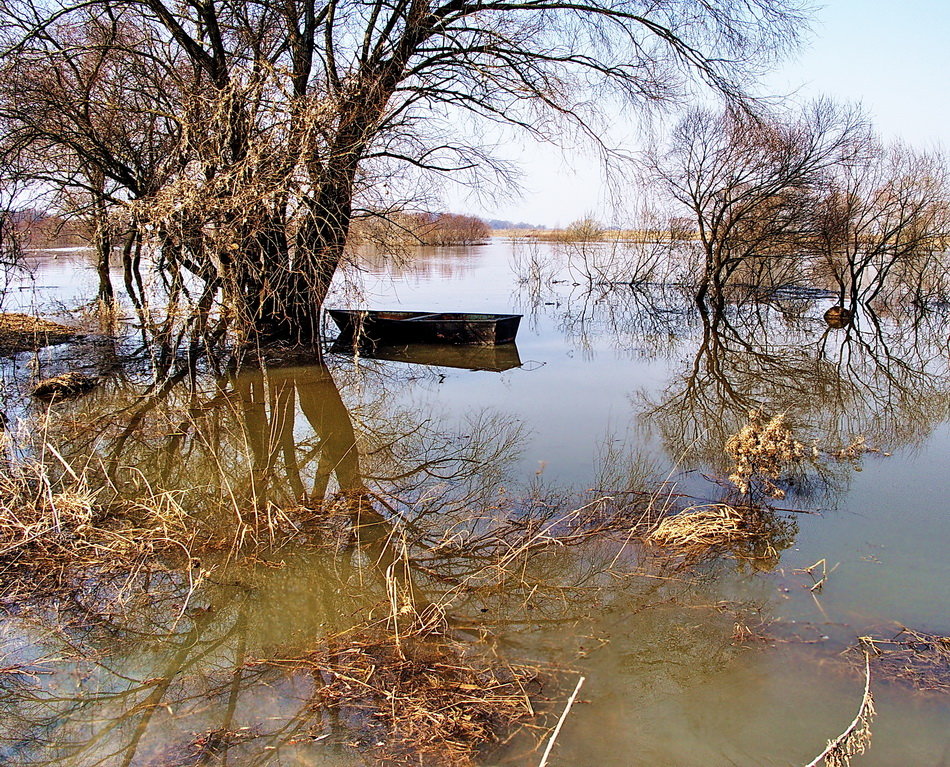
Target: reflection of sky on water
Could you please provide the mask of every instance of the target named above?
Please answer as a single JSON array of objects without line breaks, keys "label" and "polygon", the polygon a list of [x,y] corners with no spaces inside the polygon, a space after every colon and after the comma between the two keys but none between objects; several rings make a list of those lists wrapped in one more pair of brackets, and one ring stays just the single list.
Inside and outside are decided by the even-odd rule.
[{"label": "reflection of sky on water", "polygon": [[[32,312],[68,311],[88,302],[95,297],[98,283],[93,260],[93,252],[88,248],[69,247],[46,251],[28,253],[23,269],[6,275],[9,283],[3,302],[4,311]],[[121,286],[122,273],[114,269],[112,278]]]},{"label": "reflection of sky on water", "polygon": [[[384,268],[365,275],[368,308],[401,307],[439,310],[526,313],[517,341],[521,360],[544,363],[540,367],[496,373],[443,370],[444,379],[426,382],[413,396],[438,402],[450,412],[462,412],[466,407],[497,406],[523,421],[534,435],[524,449],[524,472],[540,469],[553,481],[584,486],[594,480],[597,456],[603,454],[605,441],[623,441],[657,461],[661,476],[670,471],[682,490],[702,495],[716,493],[692,469],[710,470],[708,465],[692,466],[662,451],[655,425],[638,418],[643,399],[656,400],[676,369],[688,369],[696,350],[694,332],[679,338],[622,337],[625,327],[591,320],[586,323],[587,335],[565,342],[565,328],[576,329],[563,319],[572,286],[559,285],[546,301],[558,305],[518,308],[524,299],[512,276],[511,245],[496,241],[488,247],[422,256],[420,272],[394,279]],[[785,571],[806,567],[823,557],[841,563],[821,599],[821,608],[838,612],[841,620],[867,625],[890,620],[950,633],[950,559],[940,553],[950,545],[950,519],[933,499],[950,497],[950,474],[943,469],[950,455],[950,429],[945,398],[933,432],[927,424],[889,423],[902,413],[885,417],[870,411],[867,425],[881,434],[922,432],[922,442],[908,446],[882,445],[883,450],[898,448],[890,458],[866,455],[860,472],[845,470],[845,493],[830,499],[818,499],[825,512],[822,517],[798,516],[800,531],[795,548],[782,554]],[[822,303],[808,311],[810,320],[777,327],[770,351],[793,358],[803,346],[814,347],[826,328],[817,319],[826,307]],[[824,620],[820,607],[809,597],[792,600],[789,614],[803,619]],[[947,391],[947,358],[937,350],[926,365],[939,390]],[[832,332],[825,341],[827,358],[852,363],[856,352],[836,348],[844,335]],[[856,404],[845,405],[838,420],[846,427],[863,428]],[[909,332],[892,345],[895,354],[918,347]],[[591,298],[591,316],[614,299],[607,292]],[[832,423],[835,406],[816,403],[815,412]],[[787,381],[797,390],[818,389],[818,381]],[[439,276],[442,263],[449,261],[454,279],[446,284]],[[914,398],[914,393],[892,388],[889,396]],[[917,388],[920,397],[934,395]]]}]

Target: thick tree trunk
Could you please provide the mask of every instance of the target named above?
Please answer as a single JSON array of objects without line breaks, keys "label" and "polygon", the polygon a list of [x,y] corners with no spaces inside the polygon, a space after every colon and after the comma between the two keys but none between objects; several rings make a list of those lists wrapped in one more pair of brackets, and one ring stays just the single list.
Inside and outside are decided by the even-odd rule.
[{"label": "thick tree trunk", "polygon": [[[340,162],[326,169],[317,193],[310,203],[307,217],[297,233],[291,252],[279,260],[282,264],[278,269],[270,268],[262,293],[256,328],[261,337],[291,341],[296,344],[318,346],[321,335],[322,308],[329,292],[333,278],[343,259],[351,220],[353,185],[358,165],[363,149],[360,130],[341,138]],[[284,241],[283,247],[290,252],[290,244]]]},{"label": "thick tree trunk", "polygon": [[278,253],[267,254],[268,247],[257,247],[261,253],[259,278],[255,280],[249,273],[239,276],[239,287],[245,294],[245,303],[256,337],[263,341],[279,339],[302,345],[320,346],[322,309],[334,276],[343,258],[351,220],[356,174],[373,132],[397,84],[404,61],[394,58],[383,69],[373,72],[340,110],[345,119],[339,124],[325,158],[308,166],[313,194],[306,202],[308,210],[291,244],[286,238],[286,226],[275,227],[285,238],[275,243]]}]

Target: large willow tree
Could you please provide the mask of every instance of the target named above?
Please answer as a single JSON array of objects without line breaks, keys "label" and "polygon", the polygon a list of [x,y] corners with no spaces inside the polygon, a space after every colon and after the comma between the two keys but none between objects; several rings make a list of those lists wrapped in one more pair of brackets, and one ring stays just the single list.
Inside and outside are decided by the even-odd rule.
[{"label": "large willow tree", "polygon": [[342,257],[353,215],[384,207],[397,182],[430,174],[467,173],[475,180],[496,174],[501,167],[470,137],[482,122],[515,126],[543,139],[555,140],[565,125],[597,137],[597,118],[606,104],[640,109],[681,99],[699,86],[734,100],[743,98],[751,75],[796,42],[804,19],[791,0],[146,0],[3,0],[0,114],[7,165],[59,195],[60,203],[85,212],[99,234],[100,250],[106,258],[117,232],[127,233],[126,254],[145,245],[173,285],[188,290],[205,313],[218,305],[255,333],[309,341],[317,337],[320,309]]}]

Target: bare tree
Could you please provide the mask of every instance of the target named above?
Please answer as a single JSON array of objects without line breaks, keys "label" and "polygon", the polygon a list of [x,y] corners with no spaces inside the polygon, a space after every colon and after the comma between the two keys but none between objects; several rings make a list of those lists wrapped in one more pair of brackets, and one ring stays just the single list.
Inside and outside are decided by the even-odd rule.
[{"label": "bare tree", "polygon": [[[790,0],[622,0],[618,2],[559,0],[441,0],[266,0],[252,4],[239,0],[94,0],[84,3],[8,0],[3,5],[3,77],[26,61],[41,64],[36,70],[86,83],[102,76],[101,66],[77,78],[73,62],[97,55],[122,64],[122,84],[110,99],[81,86],[72,97],[50,105],[49,123],[66,114],[68,123],[106,122],[119,136],[96,133],[80,153],[69,137],[41,130],[19,142],[57,169],[74,167],[73,182],[84,170],[76,162],[93,163],[105,182],[107,198],[124,206],[135,231],[151,240],[168,270],[185,270],[206,283],[201,301],[215,294],[255,332],[306,341],[317,337],[320,308],[343,254],[350,224],[389,183],[418,174],[468,173],[472,179],[505,173],[477,143],[456,139],[464,117],[518,127],[541,139],[554,139],[562,120],[597,140],[596,117],[609,95],[641,107],[675,99],[698,81],[736,102],[756,69],[795,43],[803,26],[803,12]],[[30,99],[4,93],[1,109],[8,130],[32,124],[30,101],[40,98],[46,76],[37,79]],[[127,130],[137,155],[162,160],[163,172],[148,174],[157,185],[142,189],[128,158],[115,156]],[[87,25],[116,33],[111,40],[92,42],[75,32]],[[160,122],[140,126],[143,114]]]},{"label": "bare tree", "polygon": [[945,158],[936,153],[916,152],[904,146],[887,147],[875,142],[863,161],[836,166],[827,186],[820,190],[814,212],[815,271],[819,279],[829,281],[838,292],[840,304],[850,303],[853,311],[859,302],[868,302],[891,294],[923,301],[947,286],[946,242],[950,232],[950,176]]},{"label": "bare tree", "polygon": [[808,242],[808,215],[815,191],[839,166],[851,164],[866,150],[870,135],[860,113],[818,101],[794,119],[765,118],[731,110],[720,113],[697,109],[690,112],[674,129],[668,150],[652,152],[647,161],[649,172],[671,198],[688,210],[695,221],[701,261],[697,298],[701,301],[709,294],[717,304],[723,302],[725,287],[743,276],[754,281],[776,281],[804,265],[803,246]]},{"label": "bare tree", "polygon": [[[111,252],[119,235],[137,236],[127,221],[116,220],[116,214],[131,201],[152,195],[173,172],[180,133],[174,114],[175,93],[170,75],[177,65],[163,41],[147,25],[127,14],[120,16],[81,10],[49,29],[34,29],[34,41],[3,57],[0,81],[0,146],[4,170],[25,182],[32,182],[54,208],[80,221],[91,234],[97,250],[101,300],[112,301],[113,293],[109,272]],[[124,252],[128,280],[132,242],[127,242]]]}]

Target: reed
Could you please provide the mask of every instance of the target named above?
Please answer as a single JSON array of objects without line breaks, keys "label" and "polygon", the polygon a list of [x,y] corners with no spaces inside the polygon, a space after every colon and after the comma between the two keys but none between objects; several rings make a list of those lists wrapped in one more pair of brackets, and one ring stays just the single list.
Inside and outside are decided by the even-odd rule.
[{"label": "reed", "polygon": [[766,547],[770,548],[768,541],[771,530],[770,526],[763,524],[761,516],[749,507],[741,511],[735,507],[724,503],[688,507],[683,512],[664,518],[648,536],[647,541],[670,551],[689,560],[693,560],[716,554],[726,548],[766,541]]}]

